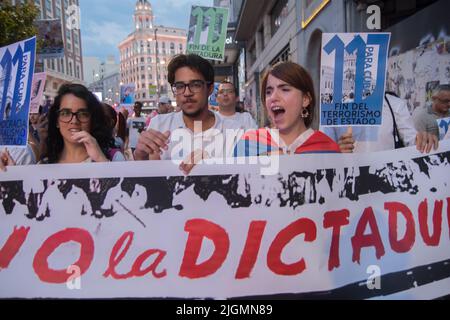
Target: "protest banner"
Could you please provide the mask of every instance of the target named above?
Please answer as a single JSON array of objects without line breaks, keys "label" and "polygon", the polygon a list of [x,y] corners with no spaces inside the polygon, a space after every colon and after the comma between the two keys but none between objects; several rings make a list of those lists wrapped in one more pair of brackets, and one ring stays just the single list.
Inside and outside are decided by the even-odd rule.
[{"label": "protest banner", "polygon": [[43,20],[37,20],[35,23],[38,33],[37,38],[40,42],[39,50],[38,50],[37,54],[40,60],[41,59],[60,58],[64,57],[64,45],[62,33],[62,27],[60,19],[47,19]]},{"label": "protest banner", "polygon": [[22,41],[0,48],[0,145],[5,146],[26,146],[28,133],[28,120],[30,105],[32,81],[34,71],[36,40],[36,36],[32,38]]},{"label": "protest banner", "polygon": [[225,47],[225,41],[227,33],[228,19],[228,8],[218,7],[214,7],[192,6],[191,11],[187,45],[187,53],[191,53],[199,55],[206,59],[222,61],[224,60]]},{"label": "protest banner", "polygon": [[436,120],[438,125],[439,133],[439,139],[442,140],[446,135],[449,130],[448,131],[450,124],[450,117],[446,117],[448,118],[444,118],[438,119]]},{"label": "protest banner", "polygon": [[42,102],[42,98],[45,86],[46,76],[46,72],[41,72],[43,73],[36,73],[33,75],[32,90],[31,96],[30,113],[37,113],[39,112],[39,108]]},{"label": "protest banner", "polygon": [[0,236],[0,298],[107,298],[130,297],[165,298],[200,298],[355,299],[432,299],[450,294],[450,189],[448,178],[450,166],[450,140],[445,140],[434,154],[424,155],[412,148],[370,154],[348,155],[333,154],[286,156],[279,157],[279,173],[264,176],[260,174],[261,167],[269,164],[270,157],[248,158],[240,164],[203,164],[196,166],[190,176],[182,176],[176,164],[169,161],[76,164],[21,167],[11,167],[1,175]]},{"label": "protest banner", "polygon": [[380,125],[382,120],[382,109],[385,89],[387,61],[390,33],[323,33],[322,38],[322,47],[320,91],[320,126]]}]

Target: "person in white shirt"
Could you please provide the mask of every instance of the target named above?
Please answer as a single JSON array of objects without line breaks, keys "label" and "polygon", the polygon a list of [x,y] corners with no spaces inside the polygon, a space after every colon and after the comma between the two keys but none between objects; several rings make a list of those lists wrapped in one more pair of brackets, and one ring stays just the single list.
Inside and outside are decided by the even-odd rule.
[{"label": "person in white shirt", "polygon": [[[159,115],[152,119],[149,127],[140,135],[134,155],[135,160],[181,160],[180,169],[187,174],[200,159],[207,158],[218,158],[232,155],[234,144],[229,144],[229,151],[222,148],[226,143],[222,140],[226,129],[239,129],[234,122],[223,119],[208,109],[208,97],[213,92],[214,70],[212,66],[206,59],[194,54],[180,54],[173,58],[168,66],[168,80],[172,87],[173,92],[176,98],[177,105],[181,108],[182,112]],[[221,148],[216,148],[218,141]]]},{"label": "person in white shirt", "polygon": [[142,102],[136,101],[134,105],[134,116],[127,119],[128,138],[129,140],[128,145],[133,152],[136,147],[140,133],[145,130],[146,122],[146,117],[141,116],[142,106]]},{"label": "person in white shirt", "polygon": [[237,122],[240,128],[245,130],[254,129],[258,128],[256,123],[249,112],[236,112],[236,106],[239,100],[236,87],[232,83],[227,81],[224,81],[219,84],[217,95],[217,100],[219,107],[218,114],[223,118],[231,120]]},{"label": "person in white shirt", "polygon": [[416,146],[419,151],[429,153],[432,147],[437,150],[438,141],[431,135],[424,132],[417,132],[414,126],[413,119],[407,108],[406,101],[397,97],[391,93],[386,93],[382,110],[382,124],[377,127],[360,126],[344,127],[322,127],[321,130],[339,144],[342,153],[349,153],[372,152],[395,149],[394,130],[394,117],[398,132],[398,135],[405,146]]}]

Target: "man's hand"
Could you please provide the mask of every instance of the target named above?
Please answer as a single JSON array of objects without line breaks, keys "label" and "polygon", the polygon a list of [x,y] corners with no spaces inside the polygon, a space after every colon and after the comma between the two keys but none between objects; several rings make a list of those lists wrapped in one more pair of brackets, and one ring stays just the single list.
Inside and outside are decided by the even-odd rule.
[{"label": "man's hand", "polygon": [[9,153],[7,149],[6,148],[0,152],[0,171],[6,171],[6,167],[8,166],[12,166],[16,165],[15,161],[12,158]]},{"label": "man's hand", "polygon": [[341,136],[338,141],[338,144],[342,153],[353,153],[355,141],[353,138],[352,131],[352,127],[348,127],[346,133]]},{"label": "man's hand", "polygon": [[182,172],[186,175],[187,175],[191,172],[195,165],[199,163],[204,159],[210,158],[207,152],[200,149],[198,149],[194,151],[183,160],[179,167]]},{"label": "man's hand", "polygon": [[140,134],[134,155],[135,160],[149,160],[149,156],[157,156],[161,154],[163,150],[168,150],[168,146],[170,134],[170,130],[163,133],[152,129],[148,129],[150,130],[145,131]]},{"label": "man's hand", "polygon": [[424,132],[418,132],[416,136],[416,149],[422,153],[429,153],[433,147],[434,150],[437,150],[438,146],[438,138],[436,135],[426,132],[422,131]]}]

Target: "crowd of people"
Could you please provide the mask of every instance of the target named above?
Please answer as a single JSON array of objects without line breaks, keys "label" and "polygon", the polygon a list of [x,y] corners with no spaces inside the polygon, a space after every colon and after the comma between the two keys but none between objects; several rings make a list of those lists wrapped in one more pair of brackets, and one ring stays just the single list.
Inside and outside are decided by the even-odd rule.
[{"label": "crowd of people", "polygon": [[[292,62],[280,62],[269,69],[262,80],[261,99],[270,122],[270,127],[259,128],[249,112],[238,112],[239,97],[238,91],[233,83],[225,81],[220,84],[217,93],[218,111],[212,111],[207,100],[214,88],[214,70],[210,62],[194,54],[181,54],[173,58],[168,66],[168,79],[176,100],[176,109],[167,97],[161,97],[156,115],[147,118],[142,115],[142,102],[136,102],[131,116],[124,107],[117,111],[109,105],[99,102],[95,95],[81,84],[65,84],[61,86],[48,113],[31,114],[29,140],[26,148],[13,148],[3,149],[0,154],[0,170],[6,170],[6,166],[54,163],[72,163],[141,160],[179,160],[181,170],[187,175],[201,159],[210,158],[282,154],[370,152],[415,145],[420,152],[429,152],[438,146],[438,131],[436,119],[450,117],[450,85],[440,85],[433,95],[432,104],[419,109],[411,117],[404,101],[392,94],[386,94],[383,106],[383,121],[380,127],[323,128],[319,131],[311,128],[317,108],[314,86],[310,74],[301,66]],[[234,144],[221,143],[222,148],[217,148],[217,138],[227,136],[228,132],[233,132]]]}]

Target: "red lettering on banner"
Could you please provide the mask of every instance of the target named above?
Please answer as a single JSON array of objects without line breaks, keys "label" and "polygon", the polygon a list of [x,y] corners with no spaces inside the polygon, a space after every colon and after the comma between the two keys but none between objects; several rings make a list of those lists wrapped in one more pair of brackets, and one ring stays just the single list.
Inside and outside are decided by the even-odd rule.
[{"label": "red lettering on banner", "polygon": [[[115,270],[116,266],[120,263],[125,256],[129,249],[133,240],[134,233],[130,231],[124,233],[118,240],[113,247],[111,253],[107,270],[104,272],[103,276],[106,277],[110,276],[115,279],[126,279],[132,276],[130,274],[122,274],[124,275],[118,274]],[[119,252],[125,242],[126,240],[125,248]]]},{"label": "red lettering on banner", "polygon": [[[118,274],[115,270],[127,253],[133,241],[134,233],[130,231],[123,234],[116,242],[112,249],[107,270],[104,272],[103,276],[106,277],[110,276],[117,280],[122,280],[134,277],[141,277],[151,272],[155,278],[160,278],[165,277],[167,273],[165,269],[158,273],[156,269],[166,255],[166,251],[155,249],[150,249],[142,253],[135,261],[130,271],[125,274]],[[147,259],[153,255],[157,255],[152,264],[146,268],[142,269],[143,264]],[[126,246],[122,249],[124,245]]]},{"label": "red lettering on banner", "polygon": [[238,268],[235,277],[236,279],[240,279],[249,278],[252,270],[256,262],[260,247],[262,238],[267,222],[265,221],[253,221],[250,225],[246,242],[243,252],[241,256]]},{"label": "red lettering on banner", "polygon": [[450,198],[447,198],[447,218],[449,233],[449,239],[450,237]]},{"label": "red lettering on banner", "polygon": [[326,212],[324,216],[323,227],[326,228],[333,228],[332,232],[332,236],[330,249],[330,253],[328,263],[328,270],[331,271],[335,268],[338,268],[340,265],[339,251],[340,235],[340,231],[342,226],[349,224],[349,210],[345,209],[338,211],[332,211]]},{"label": "red lettering on banner", "polygon": [[[360,255],[362,247],[368,247],[372,246],[375,247],[376,255],[377,259],[380,259],[385,253],[385,251],[380,234],[373,210],[370,206],[364,210],[364,211],[359,221],[354,235],[351,240],[353,250],[352,261],[360,264]],[[368,224],[372,232],[371,234],[365,235],[364,232],[367,226]]]},{"label": "red lettering on banner", "polygon": [[[156,278],[160,278],[165,277],[167,273],[165,269],[158,273],[156,270],[157,266],[161,263],[166,254],[166,252],[162,250],[154,249],[150,249],[141,254],[136,260],[133,265],[132,270],[133,275],[138,277],[143,276],[148,273],[152,271],[152,275]],[[143,264],[147,258],[155,254],[158,255],[157,256],[152,264],[145,269],[141,269]]]},{"label": "red lettering on banner", "polygon": [[[184,253],[182,264],[180,268],[179,275],[182,277],[186,277],[192,279],[200,278],[208,276],[216,272],[221,267],[227,256],[230,244],[228,235],[225,229],[218,225],[209,221],[202,219],[193,219],[186,222],[184,230],[189,233]],[[206,237],[213,241],[214,247],[214,251],[210,258],[198,265],[197,262],[202,244],[203,240]]]},{"label": "red lettering on banner", "polygon": [[0,250],[0,270],[8,268],[10,263],[22,246],[27,237],[30,227],[14,227],[13,231],[6,241],[4,245]]},{"label": "red lettering on banner", "polygon": [[[389,202],[385,203],[384,207],[388,212],[389,240],[392,250],[398,253],[404,253],[409,251],[413,246],[415,242],[415,225],[413,215],[411,211],[405,204],[397,202]],[[398,213],[402,214],[406,221],[406,228],[403,239],[398,240]]]},{"label": "red lettering on banner", "polygon": [[311,219],[305,218],[301,218],[292,223],[278,233],[270,247],[267,256],[267,265],[275,274],[284,275],[294,275],[302,273],[306,268],[306,264],[304,258],[302,258],[297,262],[290,264],[286,264],[281,261],[281,254],[285,246],[295,237],[303,233],[305,234],[304,241],[311,242],[315,240],[317,235],[317,229],[315,223]]},{"label": "red lettering on banner", "polygon": [[435,201],[433,215],[432,219],[433,223],[433,233],[434,234],[430,235],[428,225],[428,206],[427,199],[426,199],[420,203],[418,211],[419,211],[419,222],[420,232],[425,244],[429,246],[437,246],[439,245],[442,228],[442,218],[443,200]]},{"label": "red lettering on banner", "polygon": [[67,273],[67,269],[59,270],[50,269],[48,262],[48,258],[58,247],[64,243],[72,241],[78,242],[81,246],[80,251],[80,256],[77,262],[76,262],[71,265],[77,265],[80,269],[80,275],[84,274],[88,269],[93,259],[94,253],[94,243],[92,238],[88,231],[77,228],[68,228],[54,234],[44,241],[44,242],[38,250],[34,258],[33,267],[35,272],[41,281],[49,283],[65,283],[71,275]]}]

